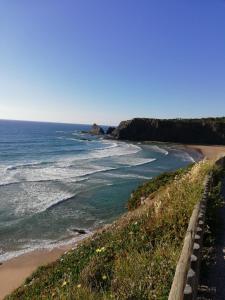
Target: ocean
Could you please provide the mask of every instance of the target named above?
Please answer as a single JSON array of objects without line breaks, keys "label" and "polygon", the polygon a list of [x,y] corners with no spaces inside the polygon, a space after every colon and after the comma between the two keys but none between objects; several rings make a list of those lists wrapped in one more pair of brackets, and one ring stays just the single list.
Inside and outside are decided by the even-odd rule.
[{"label": "ocean", "polygon": [[74,229],[85,229],[87,233],[106,224],[110,223],[126,211],[126,204],[131,192],[140,184],[163,172],[180,168],[200,159],[200,154],[196,152],[191,152],[172,144],[154,143],[133,143],[111,140],[93,136],[84,132],[90,129],[91,125],[63,124],[0,120],[0,262],[32,250],[42,248],[51,248],[61,244],[69,243],[79,238]]}]

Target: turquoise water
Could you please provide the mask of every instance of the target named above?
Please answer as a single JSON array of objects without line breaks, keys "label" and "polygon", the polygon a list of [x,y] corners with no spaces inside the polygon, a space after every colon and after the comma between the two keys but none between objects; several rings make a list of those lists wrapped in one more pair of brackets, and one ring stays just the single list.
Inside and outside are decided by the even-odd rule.
[{"label": "turquoise water", "polygon": [[0,121],[0,261],[5,260],[24,252],[43,247],[50,248],[58,244],[66,243],[78,238],[73,228],[83,228],[88,232],[104,224],[109,223],[121,214],[126,211],[126,203],[131,192],[141,183],[165,171],[179,168],[199,159],[199,154],[187,152],[177,146],[165,144],[143,144],[121,142],[95,137],[83,132],[90,129],[90,125],[77,125],[8,121]]}]

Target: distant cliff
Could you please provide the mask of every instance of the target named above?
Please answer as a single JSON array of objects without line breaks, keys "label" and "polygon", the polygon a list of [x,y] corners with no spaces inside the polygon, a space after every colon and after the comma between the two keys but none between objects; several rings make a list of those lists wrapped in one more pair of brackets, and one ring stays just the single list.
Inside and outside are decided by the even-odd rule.
[{"label": "distant cliff", "polygon": [[182,143],[205,144],[225,144],[225,118],[214,118],[192,119],[156,119],[140,118],[136,118],[131,120],[126,121],[122,121],[116,129],[111,134],[114,138],[123,140],[142,141],[151,141],[174,142]]}]

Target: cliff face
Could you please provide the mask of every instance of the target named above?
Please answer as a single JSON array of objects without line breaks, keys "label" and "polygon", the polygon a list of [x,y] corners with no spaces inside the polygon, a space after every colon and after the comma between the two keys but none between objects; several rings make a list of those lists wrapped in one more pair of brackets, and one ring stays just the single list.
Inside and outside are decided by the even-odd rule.
[{"label": "cliff face", "polygon": [[137,141],[156,141],[169,142],[205,144],[225,144],[225,118],[216,118],[194,119],[156,119],[140,118],[136,118],[131,120],[126,121],[122,121],[116,129],[112,132],[112,136],[117,139]]}]

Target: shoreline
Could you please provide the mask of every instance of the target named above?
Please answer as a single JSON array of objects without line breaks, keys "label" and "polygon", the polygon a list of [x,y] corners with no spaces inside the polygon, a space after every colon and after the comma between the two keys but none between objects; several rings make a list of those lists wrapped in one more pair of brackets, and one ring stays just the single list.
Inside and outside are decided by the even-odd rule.
[{"label": "shoreline", "polygon": [[4,262],[0,266],[0,283],[1,281],[0,290],[0,299],[4,299],[4,297],[10,294],[14,290],[24,283],[25,279],[31,275],[39,266],[46,265],[49,263],[53,262],[59,258],[67,249],[59,248],[55,248],[49,251],[45,250],[37,250],[26,253],[16,257]]},{"label": "shoreline", "polygon": [[188,149],[191,149],[196,151],[202,154],[203,156],[204,157],[208,159],[216,159],[224,155],[225,155],[225,145],[200,145],[191,144],[187,145],[183,145]]},{"label": "shoreline", "polygon": [[[16,257],[8,260],[0,264],[0,300],[9,294],[14,290],[24,283],[25,279],[31,275],[37,268],[41,266],[46,265],[57,260],[66,252],[77,246],[80,242],[89,237],[85,235],[84,237],[70,244],[55,247],[51,249],[46,249],[34,250]],[[225,146],[221,146],[189,145],[180,145],[187,149],[196,151],[202,154],[202,156],[208,159],[215,159],[224,154],[225,156]]]},{"label": "shoreline", "polygon": [[93,231],[87,235],[81,236],[75,241],[71,241],[71,243],[57,246],[48,249],[44,248],[31,251],[20,255],[0,263],[0,300],[4,299],[8,295],[25,282],[26,278],[32,275],[33,272],[37,270],[38,267],[47,265],[57,260],[65,253],[77,247],[79,243],[93,235]]}]

